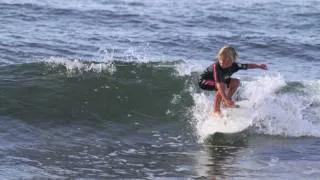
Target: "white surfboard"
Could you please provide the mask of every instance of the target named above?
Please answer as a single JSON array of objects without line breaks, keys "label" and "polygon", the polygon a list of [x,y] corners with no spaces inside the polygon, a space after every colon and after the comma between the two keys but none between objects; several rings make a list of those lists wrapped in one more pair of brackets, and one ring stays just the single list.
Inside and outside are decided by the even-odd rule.
[{"label": "white surfboard", "polygon": [[217,117],[219,118],[212,117],[212,119],[218,123],[219,123],[219,127],[216,132],[225,133],[235,133],[240,132],[248,128],[252,123],[252,116],[251,118],[253,105],[250,101],[246,100],[236,102],[236,104],[240,106],[237,108],[222,108],[222,116],[221,118]]},{"label": "white surfboard", "polygon": [[253,105],[253,103],[248,100],[242,100],[235,103],[240,106],[237,108],[221,108],[222,113],[222,117],[215,117],[209,113],[207,118],[199,124],[199,129],[201,136],[218,133],[236,133],[241,132],[248,128],[252,123]]}]

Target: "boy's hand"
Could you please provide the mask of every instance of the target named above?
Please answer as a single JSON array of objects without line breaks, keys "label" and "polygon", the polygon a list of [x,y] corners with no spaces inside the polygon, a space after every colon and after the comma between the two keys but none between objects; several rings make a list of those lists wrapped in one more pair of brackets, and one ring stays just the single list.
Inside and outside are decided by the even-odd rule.
[{"label": "boy's hand", "polygon": [[225,101],[227,105],[231,106],[235,104],[234,101],[233,101],[229,99],[228,99]]},{"label": "boy's hand", "polygon": [[234,101],[233,101],[229,99],[228,99],[224,102],[226,103],[226,107],[232,108],[236,108],[237,106]]},{"label": "boy's hand", "polygon": [[260,68],[264,70],[268,70],[268,68],[266,64],[260,64],[259,67]]}]

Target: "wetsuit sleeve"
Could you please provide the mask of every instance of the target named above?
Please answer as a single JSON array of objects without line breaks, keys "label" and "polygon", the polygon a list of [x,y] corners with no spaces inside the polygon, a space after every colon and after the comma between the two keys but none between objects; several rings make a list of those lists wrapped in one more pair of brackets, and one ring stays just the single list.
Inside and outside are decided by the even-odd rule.
[{"label": "wetsuit sleeve", "polygon": [[248,64],[243,64],[237,63],[237,65],[240,71],[241,70],[247,70],[248,68]]},{"label": "wetsuit sleeve", "polygon": [[232,69],[232,73],[234,73],[238,71],[239,70],[247,70],[248,68],[248,64],[234,63],[233,62]]}]

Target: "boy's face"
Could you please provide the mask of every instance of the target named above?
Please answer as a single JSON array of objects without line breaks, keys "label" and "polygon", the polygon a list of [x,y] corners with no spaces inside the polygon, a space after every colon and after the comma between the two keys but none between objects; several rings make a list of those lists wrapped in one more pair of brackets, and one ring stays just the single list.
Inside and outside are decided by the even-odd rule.
[{"label": "boy's face", "polygon": [[233,61],[227,58],[220,57],[218,61],[219,61],[220,66],[223,68],[228,68],[232,66]]}]

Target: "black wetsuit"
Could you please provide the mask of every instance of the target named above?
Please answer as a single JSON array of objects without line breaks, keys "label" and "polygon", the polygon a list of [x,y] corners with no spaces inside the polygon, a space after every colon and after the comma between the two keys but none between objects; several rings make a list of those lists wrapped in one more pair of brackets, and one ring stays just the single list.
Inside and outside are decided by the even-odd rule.
[{"label": "black wetsuit", "polygon": [[213,90],[217,90],[215,84],[216,82],[221,83],[223,83],[229,85],[231,79],[231,75],[238,71],[239,70],[245,70],[248,68],[248,64],[242,64],[234,62],[233,63],[231,66],[231,67],[226,68],[222,68],[218,62],[216,62],[208,67],[201,75],[199,82],[199,86],[201,89],[215,91]]}]

